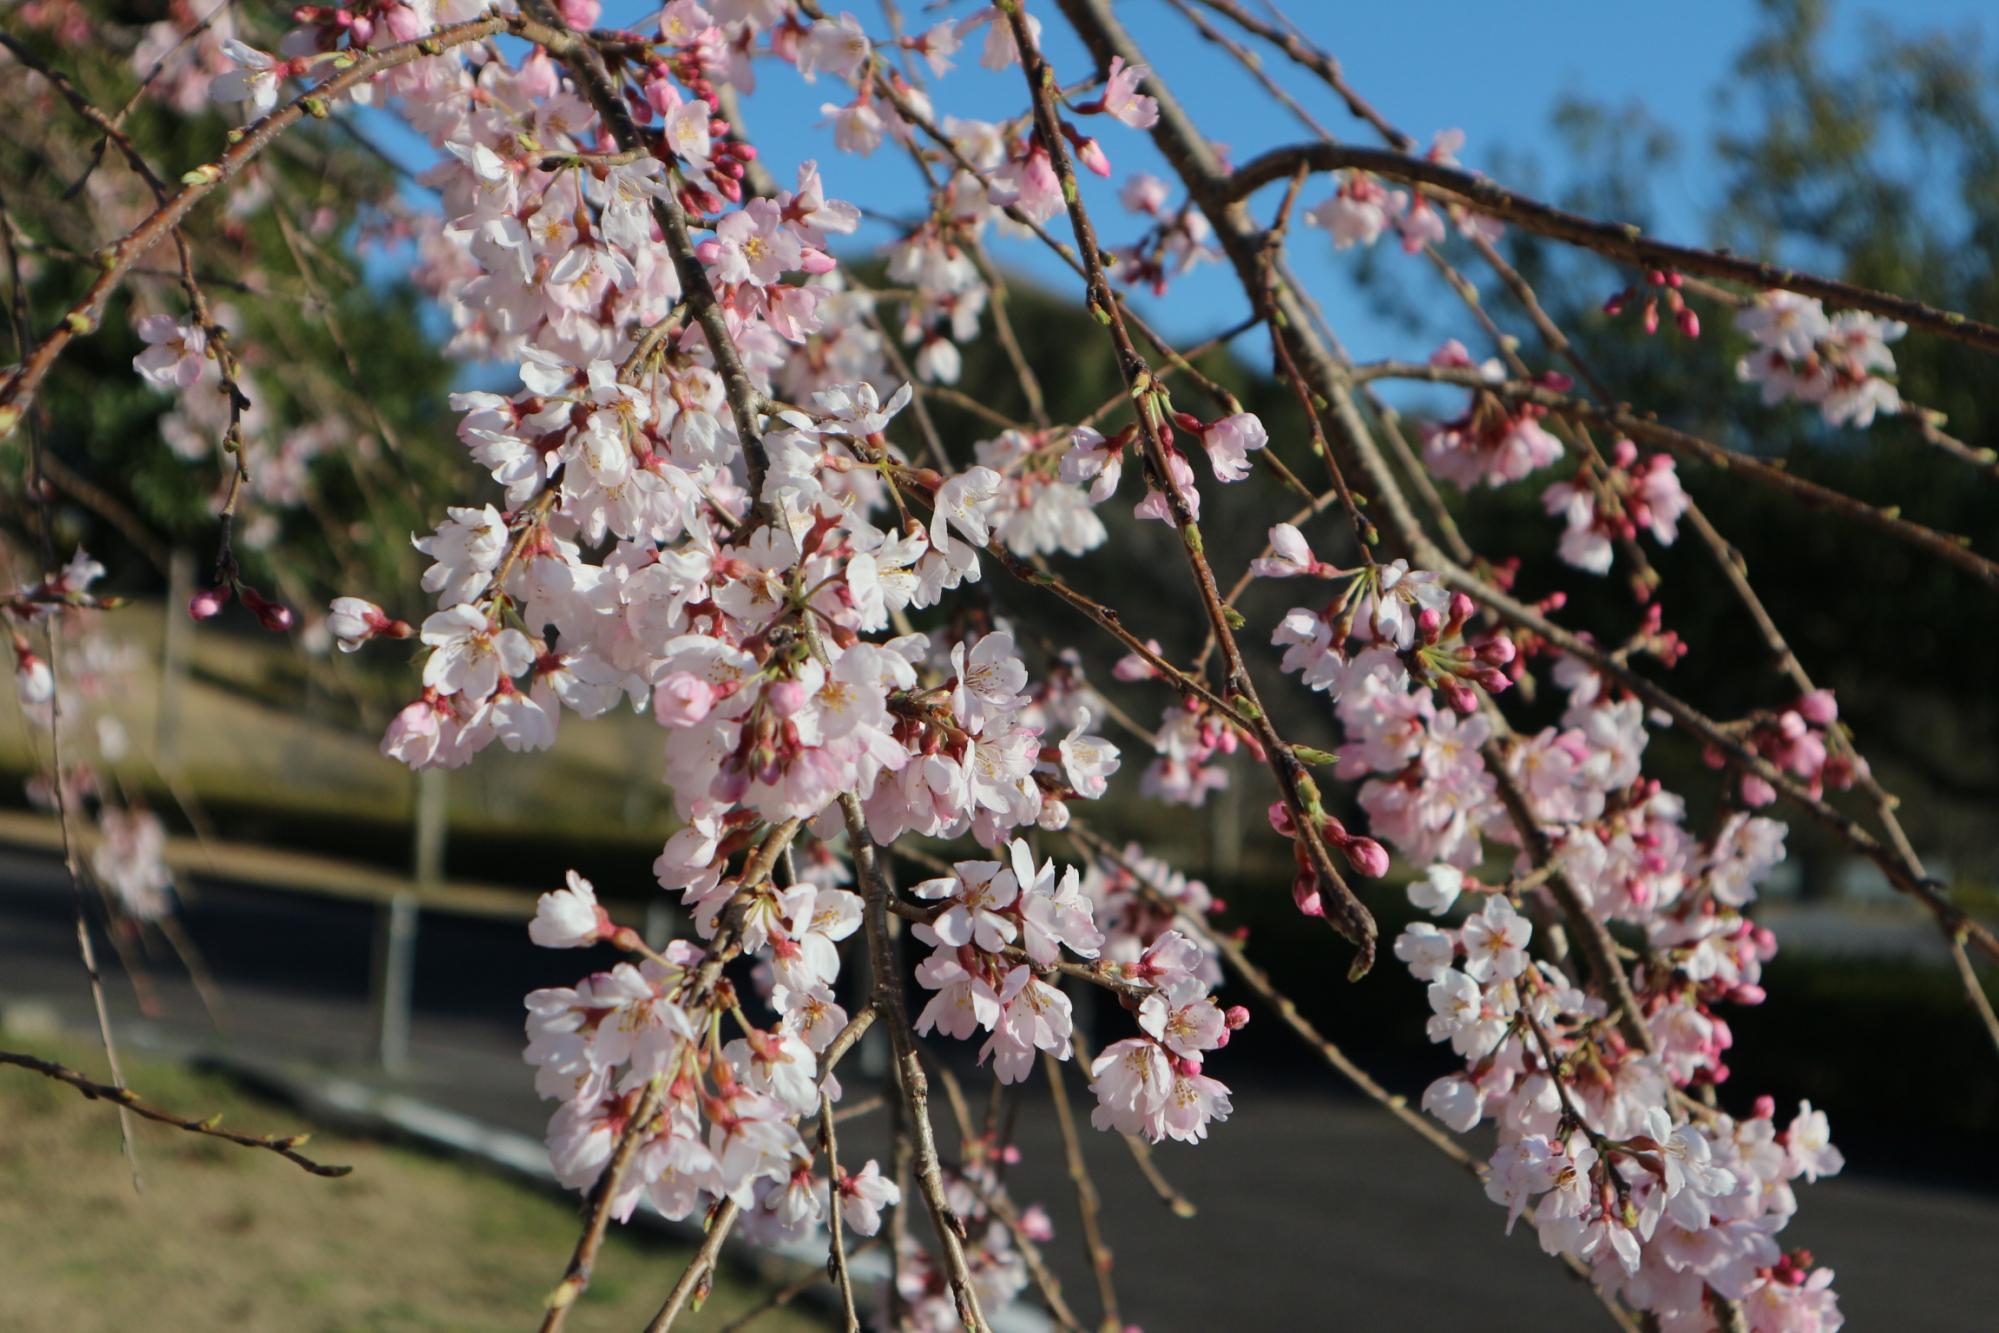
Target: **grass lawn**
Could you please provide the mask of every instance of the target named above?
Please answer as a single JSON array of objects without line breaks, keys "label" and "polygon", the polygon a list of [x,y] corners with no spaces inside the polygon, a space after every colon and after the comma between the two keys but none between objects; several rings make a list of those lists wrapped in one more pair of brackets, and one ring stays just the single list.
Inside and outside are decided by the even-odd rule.
[{"label": "grass lawn", "polygon": [[[317,1160],[354,1165],[346,1179],[313,1178],[277,1156],[135,1119],[145,1191],[134,1194],[112,1108],[29,1071],[0,1066],[0,1327],[14,1333],[91,1333],[95,1330],[268,1330],[290,1332],[532,1329],[547,1291],[558,1281],[577,1232],[576,1207],[506,1179],[445,1158],[335,1134],[318,1135],[302,1150]],[[591,1286],[567,1324],[578,1332],[641,1329],[684,1266],[685,1252],[642,1236],[614,1234],[604,1248]],[[294,1111],[248,1098],[226,1082],[172,1066],[133,1061],[126,1075],[145,1100],[195,1118],[224,1112],[224,1124],[242,1133],[284,1133],[304,1128]],[[726,1268],[706,1306],[679,1326],[714,1330],[761,1299],[761,1291]],[[0,1039],[0,1043],[95,1073],[102,1060],[76,1044]],[[799,1314],[780,1309],[754,1324],[775,1333],[823,1327]]]}]

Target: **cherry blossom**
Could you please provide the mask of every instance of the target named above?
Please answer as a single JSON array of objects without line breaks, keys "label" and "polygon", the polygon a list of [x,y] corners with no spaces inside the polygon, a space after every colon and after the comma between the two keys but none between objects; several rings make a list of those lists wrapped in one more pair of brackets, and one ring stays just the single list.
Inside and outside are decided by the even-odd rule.
[{"label": "cherry blossom", "polygon": [[149,315],[138,320],[137,331],[148,346],[133,362],[134,368],[150,383],[163,388],[190,389],[202,379],[207,365],[207,334],[197,326],[180,324],[167,315]]},{"label": "cherry blossom", "polygon": [[529,925],[529,936],[534,943],[544,948],[564,948],[587,947],[609,933],[609,919],[597,902],[593,886],[572,870],[567,873],[567,885],[564,889],[542,894],[538,899],[535,916]]}]

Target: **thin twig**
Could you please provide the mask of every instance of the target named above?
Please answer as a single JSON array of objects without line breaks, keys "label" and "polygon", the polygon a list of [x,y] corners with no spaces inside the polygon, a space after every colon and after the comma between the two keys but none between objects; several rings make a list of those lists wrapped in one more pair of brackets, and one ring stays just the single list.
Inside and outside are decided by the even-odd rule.
[{"label": "thin twig", "polygon": [[266,1150],[284,1158],[313,1175],[335,1179],[352,1174],[352,1166],[320,1164],[296,1150],[310,1140],[309,1133],[284,1136],[253,1136],[220,1129],[220,1114],[200,1120],[189,1119],[146,1102],[124,1084],[103,1084],[61,1064],[22,1053],[0,1050],[0,1064],[23,1068],[74,1087],[87,1098],[107,1101],[118,1107],[121,1113],[128,1113],[190,1133],[222,1140],[244,1147]]},{"label": "thin twig", "polygon": [[888,1025],[899,1092],[908,1117],[904,1129],[909,1137],[914,1173],[938,1237],[960,1320],[971,1333],[990,1333],[965,1256],[963,1225],[945,1195],[928,1104],[928,1082],[917,1053],[888,930],[890,889],[880,870],[875,845],[867,830],[858,799],[850,793],[839,797],[859,883],[864,893],[866,943],[873,973],[875,1006]]},{"label": "thin twig", "polygon": [[1865,310],[1986,351],[1999,351],[1999,328],[1919,301],[1761,261],[1744,259],[1712,250],[1649,240],[1635,224],[1599,221],[1559,209],[1507,189],[1486,178],[1424,158],[1394,151],[1320,142],[1275,148],[1238,167],[1225,187],[1229,198],[1242,198],[1265,185],[1290,177],[1302,163],[1315,171],[1365,171],[1444,194],[1468,210],[1634,265],[1721,277],[1763,290],[1778,289],[1819,298],[1840,307]]},{"label": "thin twig", "polygon": [[1373,966],[1378,933],[1373,918],[1333,863],[1319,831],[1317,788],[1293,749],[1275,732],[1238,646],[1212,570],[1205,557],[1203,537],[1187,502],[1173,483],[1159,413],[1150,396],[1155,385],[1149,369],[1130,339],[1122,306],[1112,293],[1089,216],[1080,199],[1070,151],[1053,104],[1054,73],[1036,44],[1024,14],[1016,5],[1007,12],[1033,103],[1037,132],[1059,179],[1089,289],[1091,310],[1104,322],[1137,413],[1149,482],[1163,494],[1204,611],[1221,646],[1229,690],[1241,701],[1236,713],[1246,715],[1320,881],[1326,903],[1325,920],[1356,947],[1348,975],[1357,979]]},{"label": "thin twig", "polygon": [[847,1333],[858,1333],[859,1325],[845,1241],[839,1194],[841,1173],[838,1161],[836,1130],[831,1100],[821,1089],[820,1135],[828,1184],[829,1268],[838,1291]]},{"label": "thin twig", "polygon": [[1114,1259],[1101,1227],[1101,1200],[1087,1164],[1064,1079],[1064,1064],[1049,1053],[1043,1052],[1043,1067],[1063,1146],[1065,1165],[1075,1192],[1086,1249],[1097,1288],[1102,1315],[1101,1325],[1106,1328],[1122,1328],[1113,1275]]},{"label": "thin twig", "polygon": [[663,1305],[646,1327],[646,1333],[663,1333],[671,1327],[691,1299],[709,1283],[721,1248],[738,1218],[740,1210],[734,1198],[726,1199],[709,1218],[703,1242],[677,1281]]}]

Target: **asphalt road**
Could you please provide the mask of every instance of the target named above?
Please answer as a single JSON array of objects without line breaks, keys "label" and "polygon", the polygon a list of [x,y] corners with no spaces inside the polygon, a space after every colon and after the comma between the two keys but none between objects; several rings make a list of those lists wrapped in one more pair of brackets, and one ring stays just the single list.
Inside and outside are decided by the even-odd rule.
[{"label": "asphalt road", "polygon": [[[1527,1229],[1505,1238],[1501,1213],[1458,1171],[1404,1128],[1330,1084],[1300,1056],[1297,1072],[1254,1074],[1237,1082],[1236,1114],[1201,1146],[1162,1145],[1158,1164],[1201,1212],[1183,1222],[1163,1208],[1114,1138],[1094,1134],[1085,1145],[1102,1198],[1123,1320],[1155,1333],[1183,1330],[1437,1328],[1544,1330],[1606,1326],[1593,1298],[1540,1253]],[[546,1116],[520,1060],[519,999],[530,987],[572,981],[588,964],[531,947],[517,924],[426,916],[420,932],[410,1074],[393,1080],[373,1069],[367,992],[373,912],[368,906],[201,884],[183,919],[226,996],[226,1027],[218,1032],[169,954],[146,961],[161,1013],[143,1017],[114,957],[105,966],[117,1031],[132,1045],[202,1046],[287,1070],[323,1069],[397,1088],[503,1127],[539,1135]],[[1850,1329],[1986,1331],[1999,1325],[1999,1197],[1870,1175],[1863,1160],[1840,1178],[1804,1189],[1800,1217],[1784,1235],[1835,1268]],[[88,1029],[91,1002],[76,956],[67,884],[53,860],[0,852],[0,1004],[28,1000],[52,1007],[67,1028]],[[1058,1229],[1050,1254],[1071,1302],[1086,1321],[1097,1309],[1071,1190],[1038,1072],[1018,1116],[1022,1161],[1009,1178],[1017,1199],[1043,1201]],[[872,1116],[842,1131],[843,1160],[881,1151]],[[570,1238],[550,1237],[552,1273]]]}]

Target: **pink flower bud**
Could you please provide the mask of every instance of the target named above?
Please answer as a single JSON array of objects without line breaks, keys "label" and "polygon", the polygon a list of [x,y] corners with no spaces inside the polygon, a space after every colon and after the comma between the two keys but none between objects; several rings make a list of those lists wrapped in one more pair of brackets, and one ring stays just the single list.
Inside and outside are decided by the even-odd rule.
[{"label": "pink flower bud", "polygon": [[1271,826],[1277,833],[1288,838],[1296,837],[1296,829],[1288,806],[1282,801],[1276,801],[1268,807],[1267,816]]},{"label": "pink flower bud", "polygon": [[1698,314],[1690,307],[1684,307],[1678,312],[1677,323],[1680,332],[1689,339],[1697,339],[1700,335],[1701,328]]},{"label": "pink flower bud", "polygon": [[1770,1119],[1774,1117],[1775,1105],[1773,1096],[1767,1094],[1756,1097],[1752,1105],[1752,1118],[1759,1119]]},{"label": "pink flower bud", "polygon": [[1776,798],[1776,792],[1773,786],[1758,774],[1743,774],[1740,785],[1740,794],[1744,803],[1752,807],[1760,807],[1770,805]]},{"label": "pink flower bud", "polygon": [[209,620],[219,615],[231,598],[231,590],[225,586],[199,590],[190,601],[188,611],[191,618],[197,622]]},{"label": "pink flower bud", "polygon": [[1478,705],[1476,696],[1471,690],[1455,680],[1447,679],[1440,683],[1439,688],[1450,708],[1461,715],[1468,716],[1477,710]]},{"label": "pink flower bud", "polygon": [[410,6],[398,4],[385,11],[386,25],[392,38],[398,42],[413,41],[423,35],[423,27],[420,18]]},{"label": "pink flower bud", "polygon": [[707,681],[688,672],[674,672],[657,683],[654,689],[654,711],[656,720],[663,726],[681,728],[692,727],[705,718],[715,702],[715,691]]},{"label": "pink flower bud", "polygon": [[1224,1020],[1229,1030],[1239,1030],[1247,1025],[1251,1016],[1249,1011],[1244,1005],[1235,1005],[1230,1007],[1225,1011]]},{"label": "pink flower bud", "polygon": [[791,718],[804,709],[810,700],[810,696],[805,686],[797,680],[782,680],[767,686],[764,693],[765,700],[774,714],[781,718]]},{"label": "pink flower bud", "polygon": [[1357,873],[1372,878],[1379,878],[1386,874],[1390,865],[1390,856],[1380,843],[1369,837],[1357,837],[1350,840],[1341,848],[1350,864]]},{"label": "pink flower bud", "polygon": [[1308,871],[1303,871],[1294,880],[1292,887],[1294,902],[1301,914],[1310,917],[1324,917],[1324,910],[1316,875]]},{"label": "pink flower bud", "polygon": [[239,590],[243,603],[256,617],[263,628],[272,632],[286,632],[295,624],[295,615],[287,605],[264,597],[255,589],[247,585],[242,585]]},{"label": "pink flower bud", "polygon": [[1838,713],[1834,693],[1828,689],[1817,689],[1803,696],[1796,705],[1796,711],[1812,724],[1822,727],[1830,726],[1837,719]]}]

